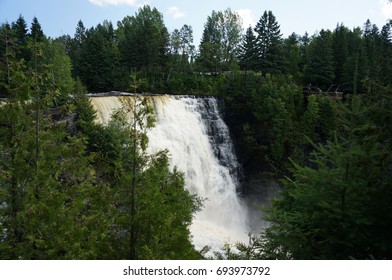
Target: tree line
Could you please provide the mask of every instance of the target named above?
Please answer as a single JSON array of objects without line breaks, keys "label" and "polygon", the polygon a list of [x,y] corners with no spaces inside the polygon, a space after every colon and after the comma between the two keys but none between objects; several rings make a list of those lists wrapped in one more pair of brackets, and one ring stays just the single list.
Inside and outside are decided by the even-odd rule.
[{"label": "tree line", "polygon": [[[293,34],[284,39],[277,20],[271,11],[264,11],[255,28],[249,27],[243,35],[240,16],[230,10],[214,11],[208,16],[198,50],[194,47],[192,26],[186,25],[169,33],[165,26],[162,14],[155,8],[144,6],[133,16],[127,16],[114,27],[108,20],[88,29],[79,20],[74,37],[66,35],[55,39],[47,38],[35,17],[29,31],[22,15],[12,24],[4,23],[0,29],[0,98],[5,98],[0,107],[0,173],[0,234],[1,258],[115,258],[200,258],[200,254],[194,250],[189,240],[189,225],[195,212],[201,205],[200,200],[185,191],[182,174],[168,169],[168,158],[165,152],[150,157],[145,154],[145,130],[154,123],[129,123],[123,113],[136,108],[124,102],[124,109],[116,113],[112,122],[106,127],[94,123],[94,112],[84,93],[117,90],[159,93],[217,95],[225,98],[228,113],[235,116],[239,132],[237,142],[251,160],[258,158],[266,163],[274,174],[285,178],[281,195],[266,212],[271,226],[257,236],[252,236],[251,244],[237,244],[238,254],[230,250],[217,257],[249,259],[306,259],[391,258],[390,226],[391,176],[391,67],[392,51],[391,20],[380,29],[367,20],[363,27],[350,29],[339,23],[334,31],[324,29],[311,36]],[[153,116],[147,101],[133,113],[136,117]],[[332,87],[344,93],[344,100],[338,101],[324,93]],[[304,94],[303,87],[317,88],[308,94]]]},{"label": "tree line", "polygon": [[[185,25],[171,33],[166,28],[162,14],[155,8],[144,6],[135,15],[126,17],[118,22],[116,27],[110,21],[104,21],[93,28],[86,28],[81,20],[78,22],[74,36],[64,35],[54,40],[64,47],[67,55],[71,60],[73,79],[79,78],[90,92],[117,90],[129,90],[130,74],[134,72],[141,73],[145,81],[140,90],[157,93],[168,93],[192,92],[198,94],[222,94],[215,80],[210,81],[209,75],[218,75],[251,72],[255,73],[292,76],[297,85],[313,85],[323,90],[328,90],[331,85],[336,85],[340,91],[348,93],[360,93],[364,92],[363,81],[374,81],[384,84],[389,83],[388,79],[391,75],[391,21],[387,22],[381,29],[367,20],[363,27],[357,27],[352,30],[339,23],[335,30],[322,30],[311,36],[307,33],[300,35],[293,33],[287,38],[283,38],[278,22],[272,11],[264,11],[255,27],[250,27],[243,33],[241,16],[229,9],[222,11],[212,11],[205,24],[202,38],[197,51],[193,41],[193,28],[189,25]],[[38,21],[35,17],[29,34],[24,20],[22,16],[11,25],[16,33],[18,44],[22,46],[28,37],[35,38],[38,42],[45,37]],[[19,55],[27,60],[29,54],[25,50]],[[4,52],[4,43],[0,50]]]}]

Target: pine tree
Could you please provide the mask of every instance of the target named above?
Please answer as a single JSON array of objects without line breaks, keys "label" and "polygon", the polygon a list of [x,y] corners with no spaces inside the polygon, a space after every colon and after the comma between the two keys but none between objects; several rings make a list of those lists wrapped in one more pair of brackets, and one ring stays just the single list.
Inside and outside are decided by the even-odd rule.
[{"label": "pine tree", "polygon": [[309,46],[306,57],[306,62],[304,70],[304,79],[305,83],[309,84],[310,83],[321,88],[323,90],[327,90],[333,83],[335,75],[334,72],[333,56],[332,47],[332,33],[329,31],[321,30],[318,36],[313,39]]},{"label": "pine tree", "polygon": [[299,43],[299,37],[297,34],[293,33],[285,40],[284,41],[284,49],[286,65],[285,66],[284,73],[286,73],[292,76],[295,80],[296,81],[300,81],[301,77],[300,68],[300,66],[302,62],[301,53],[301,49]]},{"label": "pine tree", "polygon": [[124,19],[119,27],[119,32],[122,33],[120,37],[120,50],[125,56],[126,60],[124,62],[139,70],[143,68],[144,69],[152,68],[163,63],[166,57],[169,40],[169,35],[163,21],[163,15],[155,8],[151,9],[149,6],[145,6],[139,9],[138,13],[131,17],[124,18]]},{"label": "pine tree", "polygon": [[21,46],[25,44],[26,42],[27,37],[28,33],[27,24],[25,20],[21,14],[17,20],[15,20],[17,21],[12,23],[12,29],[14,32],[16,39],[16,44],[17,46]]},{"label": "pine tree", "polygon": [[340,85],[342,84],[343,76],[344,66],[348,57],[348,45],[347,38],[349,31],[347,28],[342,25],[338,25],[333,33],[332,38],[332,44],[334,60],[335,70],[335,84]]},{"label": "pine tree", "polygon": [[15,44],[18,48],[17,57],[19,59],[24,59],[27,63],[30,59],[31,55],[27,49],[27,44],[26,44],[28,36],[28,33],[27,24],[25,20],[21,14],[18,19],[16,21],[11,24],[11,28],[13,35],[15,39]]},{"label": "pine tree", "polygon": [[380,54],[380,35],[378,27],[370,22],[368,19],[365,24],[363,32],[364,48],[366,55],[368,64],[367,65],[367,78],[373,81],[377,81],[381,75],[381,64],[382,58]]},{"label": "pine tree", "polygon": [[381,62],[381,74],[382,72],[381,78],[382,84],[387,85],[391,85],[392,83],[391,79],[388,78],[392,76],[392,20],[391,20],[386,24],[384,25],[381,31],[381,43],[380,41],[381,46],[382,58],[380,62]]},{"label": "pine tree", "polygon": [[74,38],[76,44],[79,48],[83,45],[84,41],[86,38],[86,29],[82,21],[80,20],[79,20],[75,31]]},{"label": "pine tree", "polygon": [[261,17],[256,25],[255,30],[257,34],[258,62],[258,67],[260,71],[264,74],[268,73],[277,74],[282,73],[283,67],[282,38],[281,40],[282,35],[280,31],[280,27],[275,17],[271,11],[265,11]]},{"label": "pine tree", "polygon": [[116,43],[115,42],[115,37],[113,27],[111,23],[106,21],[102,24],[98,24],[96,28],[92,28],[86,33],[86,37],[80,51],[80,57],[78,61],[78,70],[77,72],[81,80],[87,87],[89,91],[96,92],[113,90],[118,76],[119,55]]},{"label": "pine tree", "polygon": [[362,81],[366,78],[367,74],[368,65],[366,53],[364,47],[364,43],[362,37],[362,32],[360,28],[356,28],[351,32],[347,34],[348,57],[343,67],[342,88],[345,92],[351,92],[355,94],[363,92],[363,85]]},{"label": "pine tree", "polygon": [[42,42],[45,36],[44,37],[44,33],[38,20],[35,16],[33,19],[33,21],[31,27],[31,31],[30,35],[32,39],[38,42]]},{"label": "pine tree", "polygon": [[256,70],[256,65],[258,56],[257,55],[256,37],[253,32],[253,28],[249,27],[247,30],[245,35],[244,35],[242,44],[240,48],[239,59],[241,68],[247,70]]}]

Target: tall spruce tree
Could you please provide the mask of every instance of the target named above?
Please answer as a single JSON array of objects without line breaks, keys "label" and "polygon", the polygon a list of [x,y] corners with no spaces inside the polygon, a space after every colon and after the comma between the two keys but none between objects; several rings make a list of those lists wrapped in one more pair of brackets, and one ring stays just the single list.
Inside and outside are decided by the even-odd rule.
[{"label": "tall spruce tree", "polygon": [[92,28],[86,32],[86,36],[80,50],[80,57],[78,61],[78,74],[80,79],[87,87],[89,91],[97,92],[113,90],[118,76],[119,54],[115,40],[115,34],[111,22],[106,21],[102,24],[98,24],[96,28]]},{"label": "tall spruce tree", "polygon": [[348,57],[343,67],[342,88],[345,92],[354,93],[354,94],[363,92],[363,81],[366,77],[368,72],[367,73],[368,66],[367,57],[362,36],[362,31],[360,28],[356,28],[347,34]]},{"label": "tall spruce tree", "polygon": [[300,81],[301,77],[301,73],[300,68],[302,62],[301,53],[301,49],[299,43],[299,37],[297,34],[293,33],[288,38],[284,40],[284,59],[286,62],[286,64],[284,69],[284,73],[293,76],[296,82]]},{"label": "tall spruce tree", "polygon": [[27,63],[30,59],[31,55],[27,48],[27,44],[28,34],[27,24],[23,16],[21,14],[16,21],[11,24],[11,27],[13,35],[15,39],[15,44],[18,48],[18,50],[16,54],[18,59],[24,59]]},{"label": "tall spruce tree", "polygon": [[256,70],[257,68],[258,55],[256,41],[256,37],[251,26],[246,31],[246,33],[243,38],[242,45],[240,46],[239,59],[240,65],[242,69],[247,70]]},{"label": "tall spruce tree", "polygon": [[367,20],[364,26],[363,34],[364,46],[364,51],[365,49],[368,64],[367,65],[367,78],[373,81],[377,81],[381,74],[381,69],[382,59],[380,49],[380,34],[379,29],[376,25],[371,23],[370,20]]},{"label": "tall spruce tree", "polygon": [[381,63],[381,72],[382,74],[380,79],[382,84],[387,85],[391,85],[392,83],[391,79],[388,77],[392,77],[392,20],[391,20],[386,24],[384,25],[381,31],[381,40],[380,40],[382,56]]},{"label": "tall spruce tree", "polygon": [[304,79],[305,83],[309,84],[310,83],[321,88],[322,90],[326,90],[333,84],[335,75],[334,70],[334,66],[332,46],[332,33],[329,31],[321,30],[318,36],[315,37],[311,42],[308,48],[306,58],[306,63],[304,69]]},{"label": "tall spruce tree", "polygon": [[349,31],[343,24],[337,26],[333,33],[332,38],[332,44],[334,60],[335,70],[335,79],[334,83],[338,85],[342,85],[343,78],[344,66],[348,57],[348,45],[347,38]]},{"label": "tall spruce tree", "polygon": [[42,42],[45,36],[44,37],[44,33],[38,20],[36,17],[34,17],[31,26],[31,31],[30,35],[32,39],[38,42]]},{"label": "tall spruce tree", "polygon": [[258,67],[261,72],[265,74],[267,73],[278,74],[282,73],[284,63],[283,59],[282,46],[282,35],[280,31],[280,27],[275,17],[271,11],[265,11],[261,17],[256,25],[255,30],[257,37],[258,59]]}]

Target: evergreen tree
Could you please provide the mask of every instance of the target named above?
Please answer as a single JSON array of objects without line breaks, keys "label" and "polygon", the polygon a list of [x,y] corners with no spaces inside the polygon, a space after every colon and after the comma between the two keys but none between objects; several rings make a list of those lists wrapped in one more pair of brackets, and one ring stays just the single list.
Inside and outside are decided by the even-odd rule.
[{"label": "evergreen tree", "polygon": [[286,65],[284,71],[284,73],[291,75],[292,75],[295,80],[296,81],[300,81],[301,77],[300,68],[300,66],[302,62],[301,55],[301,51],[299,43],[299,38],[297,34],[293,33],[288,38],[284,40],[284,50]]},{"label": "evergreen tree", "polygon": [[26,62],[30,60],[31,55],[27,49],[27,44],[28,33],[27,24],[25,20],[21,14],[16,21],[11,24],[11,28],[13,35],[15,39],[15,46],[18,47],[17,58],[20,59],[24,59]]},{"label": "evergreen tree", "polygon": [[77,46],[80,47],[83,45],[84,41],[86,38],[86,29],[82,21],[80,19],[79,22],[77,24],[76,30],[74,35],[74,39]]},{"label": "evergreen tree", "polygon": [[121,63],[122,67],[121,76],[121,85],[124,89],[129,85],[130,81],[129,76],[133,71],[142,71],[148,79],[149,84],[160,88],[162,80],[167,74],[168,61],[170,36],[164,23],[162,14],[155,8],[148,6],[144,6],[133,16],[126,17],[120,22],[118,22],[117,34],[118,38],[118,48],[121,55]]},{"label": "evergreen tree", "polygon": [[78,71],[80,72],[79,76],[81,80],[87,87],[89,91],[106,91],[113,90],[118,76],[119,53],[115,41],[115,36],[113,27],[111,23],[106,21],[102,24],[100,24],[95,28],[91,28],[86,34],[86,38],[80,51],[80,56],[78,64]]},{"label": "evergreen tree", "polygon": [[17,46],[21,46],[25,45],[27,38],[28,33],[27,24],[25,20],[21,14],[16,21],[12,23],[12,29],[14,32],[14,33],[16,40],[16,44]]},{"label": "evergreen tree", "polygon": [[306,61],[308,47],[310,43],[312,38],[310,38],[308,33],[306,31],[305,33],[302,37],[301,36],[299,41],[300,47],[300,56],[301,58],[300,69],[303,77],[304,69]]},{"label": "evergreen tree", "polygon": [[392,20],[391,20],[386,24],[384,25],[381,31],[381,43],[380,41],[381,47],[382,56],[381,63],[381,73],[382,73],[380,81],[383,85],[387,85],[391,86],[392,82],[390,78],[388,78],[392,76]]},{"label": "evergreen tree", "polygon": [[[145,97],[121,97],[123,107],[113,114],[113,118],[106,127],[94,125],[89,128],[84,124],[89,140],[89,144],[93,146],[96,156],[97,176],[111,185],[111,196],[109,203],[115,207],[112,217],[114,230],[111,235],[112,247],[116,252],[114,256],[118,259],[196,259],[198,255],[190,242],[190,236],[189,227],[194,213],[200,206],[197,198],[193,196],[185,189],[183,175],[175,170],[170,172],[167,152],[162,152],[152,155],[147,155],[146,150],[148,143],[146,132],[153,123],[154,119],[150,99]],[[134,91],[140,84],[135,74]]]},{"label": "evergreen tree", "polygon": [[366,55],[368,64],[367,65],[367,78],[373,81],[378,81],[381,74],[381,64],[382,59],[380,51],[380,36],[378,27],[370,22],[368,19],[365,24],[363,32],[364,48]]},{"label": "evergreen tree", "polygon": [[343,67],[342,87],[345,92],[354,93],[354,94],[363,92],[363,85],[362,81],[366,78],[367,74],[368,65],[367,58],[362,38],[362,32],[360,28],[356,28],[351,32],[347,34],[348,52],[348,57]]},{"label": "evergreen tree", "polygon": [[240,65],[242,69],[249,70],[255,70],[257,69],[256,65],[258,56],[256,42],[256,36],[254,35],[252,27],[250,27],[246,30],[246,34],[244,35],[242,44],[240,48],[239,57]]},{"label": "evergreen tree", "polygon": [[0,63],[1,67],[0,68],[0,98],[2,98],[7,97],[8,93],[8,92],[5,85],[9,84],[9,79],[10,77],[7,72],[8,72],[7,68],[8,62],[7,63],[6,55],[7,51],[10,52],[10,49],[14,49],[17,47],[13,45],[15,44],[11,44],[9,43],[13,43],[11,32],[11,28],[9,24],[5,23],[0,25]]},{"label": "evergreen tree", "polygon": [[282,165],[284,158],[290,154],[294,146],[295,142],[302,138],[295,136],[296,132],[299,128],[295,124],[299,118],[299,108],[302,108],[302,103],[303,97],[298,87],[294,84],[290,78],[268,75],[260,81],[256,88],[252,91],[250,101],[253,115],[262,125],[265,135],[263,140],[265,144],[264,150],[269,152],[264,152],[265,161],[269,163],[274,168],[276,164]]},{"label": "evergreen tree", "polygon": [[347,38],[349,31],[348,29],[341,24],[342,25],[338,25],[333,33],[332,38],[332,44],[334,60],[335,69],[334,74],[335,72],[335,84],[340,85],[342,84],[344,68],[344,66],[348,57],[348,45]]},{"label": "evergreen tree", "polygon": [[169,35],[165,26],[164,23],[162,14],[155,8],[152,9],[148,6],[143,6],[134,16],[124,18],[122,22],[119,23],[118,29],[120,42],[119,43],[119,47],[124,59],[123,63],[131,66],[138,70],[145,69],[152,69],[160,65],[165,65],[167,54],[169,39]]},{"label": "evergreen tree", "polygon": [[75,32],[74,37],[73,37],[69,47],[69,55],[71,59],[72,63],[73,69],[72,68],[74,78],[75,77],[79,77],[80,78],[83,74],[83,67],[80,61],[81,57],[81,53],[82,47],[85,43],[86,37],[86,33],[87,31],[82,21],[80,20],[79,19]]},{"label": "evergreen tree", "polygon": [[175,29],[172,33],[170,39],[171,54],[174,55],[178,55],[180,51],[181,40],[180,33],[178,29]]},{"label": "evergreen tree", "polygon": [[192,26],[184,24],[180,30],[180,45],[182,52],[183,56],[191,56],[191,60],[194,55],[194,51],[195,47],[193,44],[193,30]]},{"label": "evergreen tree", "polygon": [[323,90],[327,90],[333,83],[334,79],[334,68],[332,46],[332,33],[329,31],[321,30],[318,36],[313,39],[309,46],[307,53],[306,60],[306,64],[304,70],[304,80],[306,84],[310,83],[319,87]]},{"label": "evergreen tree", "polygon": [[257,34],[258,62],[258,67],[260,71],[264,74],[269,73],[274,74],[278,74],[282,73],[284,62],[283,63],[282,42],[282,35],[280,31],[280,27],[275,17],[271,11],[265,11],[261,17],[256,25],[255,30]]},{"label": "evergreen tree", "polygon": [[45,36],[44,37],[44,33],[38,20],[35,16],[33,19],[33,21],[31,27],[31,31],[30,35],[32,39],[38,42],[42,42]]}]

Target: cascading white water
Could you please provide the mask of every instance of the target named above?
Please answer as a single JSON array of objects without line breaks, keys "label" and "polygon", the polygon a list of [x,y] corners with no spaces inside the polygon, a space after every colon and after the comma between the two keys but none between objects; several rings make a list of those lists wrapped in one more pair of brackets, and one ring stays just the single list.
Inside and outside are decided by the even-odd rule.
[{"label": "cascading white water", "polygon": [[217,100],[211,97],[203,98],[165,96],[153,98],[157,119],[157,124],[149,133],[149,149],[152,153],[164,149],[168,149],[171,159],[171,165],[176,167],[185,174],[186,187],[193,193],[206,199],[203,210],[196,215],[191,227],[194,246],[199,249],[207,245],[216,250],[222,248],[225,242],[247,241],[247,214],[237,195],[239,165],[235,155],[228,128],[220,116]]},{"label": "cascading white water", "polygon": [[[225,242],[233,243],[238,241],[247,242],[248,235],[247,214],[245,208],[241,203],[237,194],[239,170],[239,166],[230,137],[228,128],[222,119],[219,111],[217,99],[210,97],[204,98],[165,96],[153,96],[153,100],[157,119],[156,126],[148,132],[149,140],[148,152],[152,154],[167,148],[169,152],[171,167],[175,166],[184,173],[186,186],[191,193],[196,194],[201,198],[205,199],[203,209],[196,214],[191,226],[192,241],[196,248],[200,249],[207,245],[214,250],[218,250],[222,248]],[[122,107],[119,97],[92,97],[92,102],[98,113],[98,122],[107,123],[113,111]]]}]

